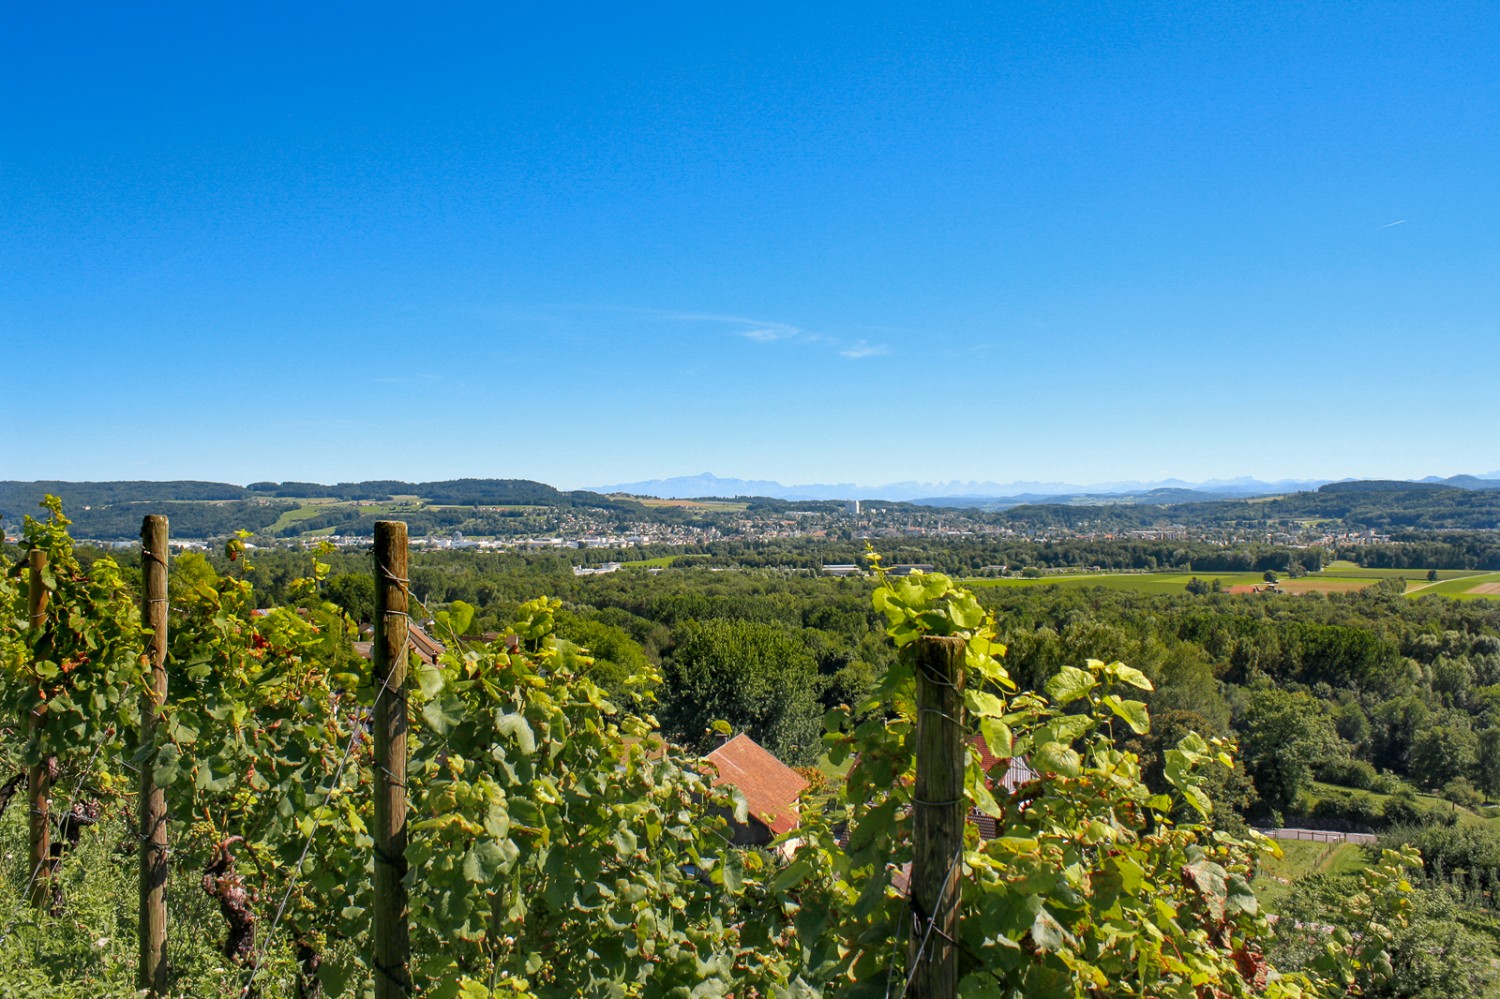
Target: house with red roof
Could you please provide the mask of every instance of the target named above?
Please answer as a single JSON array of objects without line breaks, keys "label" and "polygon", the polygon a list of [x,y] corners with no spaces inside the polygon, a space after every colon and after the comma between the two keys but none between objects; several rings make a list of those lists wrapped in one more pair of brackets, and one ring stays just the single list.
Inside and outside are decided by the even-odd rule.
[{"label": "house with red roof", "polygon": [[715,768],[714,786],[730,786],[738,790],[746,800],[749,822],[735,824],[733,843],[739,846],[766,846],[775,838],[797,828],[799,823],[797,800],[802,791],[808,787],[808,781],[742,732],[705,756],[704,760]]},{"label": "house with red roof", "polygon": [[[977,750],[981,766],[987,775],[986,786],[993,794],[1001,790],[1012,794],[1024,784],[1037,779],[1038,775],[1022,757],[1000,757],[994,754],[982,735],[976,734],[970,737],[970,743]],[[982,839],[993,839],[999,834],[996,819],[984,814],[976,808],[971,811],[969,818],[978,828]],[[1001,763],[1006,767],[999,775],[994,772]]]},{"label": "house with red roof", "polygon": [[[440,656],[446,651],[444,645],[432,637],[414,622],[408,622],[408,641],[411,651],[415,653],[422,662],[430,666],[436,665]],[[363,658],[368,660],[373,658],[373,641],[359,641],[353,643],[354,651]]]}]

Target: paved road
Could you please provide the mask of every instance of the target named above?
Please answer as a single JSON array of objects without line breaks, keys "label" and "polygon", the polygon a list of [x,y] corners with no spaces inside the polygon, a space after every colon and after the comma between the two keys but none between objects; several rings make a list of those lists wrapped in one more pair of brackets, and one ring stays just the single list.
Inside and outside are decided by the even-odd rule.
[{"label": "paved road", "polygon": [[1281,828],[1257,828],[1256,831],[1271,838],[1282,840],[1294,840],[1330,843],[1353,843],[1361,845],[1374,845],[1377,841],[1377,835],[1366,833],[1350,833],[1289,827]]}]

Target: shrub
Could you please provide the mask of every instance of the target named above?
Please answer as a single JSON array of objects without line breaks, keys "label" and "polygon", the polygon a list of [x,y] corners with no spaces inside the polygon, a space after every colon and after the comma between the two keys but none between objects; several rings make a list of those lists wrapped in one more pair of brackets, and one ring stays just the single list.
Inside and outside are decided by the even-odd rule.
[{"label": "shrub", "polygon": [[1355,759],[1333,760],[1320,766],[1317,772],[1319,779],[1329,783],[1370,791],[1378,776],[1373,766],[1366,761]]},{"label": "shrub", "polygon": [[1441,790],[1441,795],[1444,799],[1464,807],[1475,808],[1483,804],[1484,799],[1482,795],[1466,777],[1456,777],[1445,784]]},{"label": "shrub", "polygon": [[1451,809],[1426,806],[1407,788],[1386,801],[1383,813],[1387,825],[1434,826],[1456,824],[1457,816]]},{"label": "shrub", "polygon": [[1391,795],[1405,793],[1413,793],[1411,786],[1397,775],[1385,770],[1374,775],[1368,789],[1376,793]]},{"label": "shrub", "polygon": [[1314,803],[1311,812],[1312,816],[1326,822],[1335,822],[1364,827],[1369,827],[1380,819],[1381,814],[1375,803],[1368,796],[1352,794],[1344,791],[1332,791],[1318,798]]}]

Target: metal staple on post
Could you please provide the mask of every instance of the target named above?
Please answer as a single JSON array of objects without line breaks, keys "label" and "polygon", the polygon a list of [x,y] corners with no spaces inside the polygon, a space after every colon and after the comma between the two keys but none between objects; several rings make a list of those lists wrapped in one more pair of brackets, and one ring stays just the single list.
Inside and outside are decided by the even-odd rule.
[{"label": "metal staple on post", "polygon": [[[912,907],[909,921],[915,929],[922,929],[920,941],[909,960],[908,974],[898,999],[903,999],[909,992],[922,966],[922,958],[934,932],[943,920],[944,905],[949,905],[950,910],[956,911],[958,904],[958,879],[954,877],[962,858],[961,846],[955,853],[943,879],[943,890],[936,902],[936,911],[922,919]],[[955,938],[938,930],[939,937],[953,943]],[[918,926],[925,920],[926,927]]]}]

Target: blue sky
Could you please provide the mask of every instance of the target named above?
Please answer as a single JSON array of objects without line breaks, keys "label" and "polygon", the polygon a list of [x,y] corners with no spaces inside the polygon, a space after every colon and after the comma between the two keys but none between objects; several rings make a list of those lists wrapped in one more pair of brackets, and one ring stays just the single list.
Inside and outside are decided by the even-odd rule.
[{"label": "blue sky", "polygon": [[1128,4],[532,5],[8,5],[0,15],[0,364],[10,390],[0,435],[0,478],[415,479],[504,475],[575,486],[702,472],[795,482],[836,481],[1411,476],[1500,470],[1496,409],[1500,346],[1500,7],[1486,3]]}]

